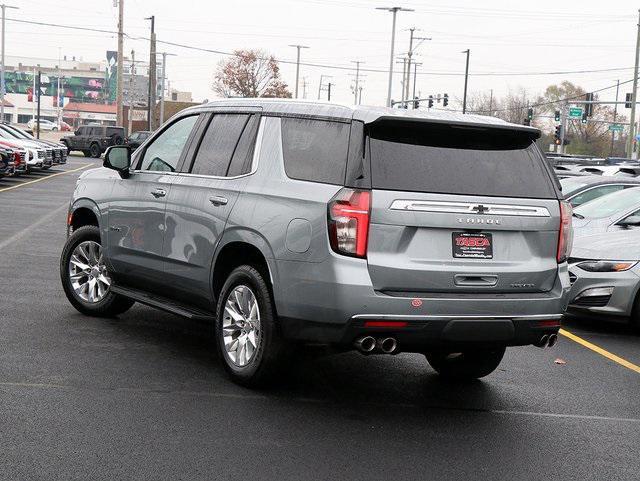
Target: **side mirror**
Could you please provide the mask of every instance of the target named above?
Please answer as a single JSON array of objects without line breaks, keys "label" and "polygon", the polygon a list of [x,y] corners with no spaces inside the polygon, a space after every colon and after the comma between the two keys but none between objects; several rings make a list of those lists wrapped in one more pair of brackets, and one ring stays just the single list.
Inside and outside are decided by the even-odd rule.
[{"label": "side mirror", "polygon": [[625,228],[635,227],[639,227],[640,225],[640,215],[632,215],[618,222],[618,225]]},{"label": "side mirror", "polygon": [[131,152],[128,146],[120,145],[116,145],[108,148],[105,154],[103,165],[105,167],[116,171],[120,174],[121,178],[128,178],[130,174],[129,170],[131,162]]}]

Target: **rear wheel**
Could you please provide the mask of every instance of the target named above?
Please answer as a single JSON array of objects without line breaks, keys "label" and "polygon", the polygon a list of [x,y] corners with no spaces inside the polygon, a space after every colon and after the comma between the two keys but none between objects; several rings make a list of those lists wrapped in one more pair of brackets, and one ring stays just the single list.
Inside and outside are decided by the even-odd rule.
[{"label": "rear wheel", "polygon": [[99,158],[101,156],[101,152],[102,153],[99,145],[94,143],[90,147],[90,156],[95,158]]},{"label": "rear wheel", "polygon": [[270,289],[260,272],[251,265],[243,265],[233,270],[227,279],[218,297],[215,331],[215,340],[226,371],[234,382],[242,385],[254,387],[263,386],[273,379],[281,365],[285,353],[286,345],[279,332]]},{"label": "rear wheel", "polygon": [[124,312],[133,305],[134,301],[110,292],[111,278],[104,261],[99,228],[95,226],[85,226],[76,229],[66,242],[60,260],[60,273],[62,285],[66,295],[71,304],[80,312],[87,315],[101,317],[111,317]]},{"label": "rear wheel", "polygon": [[484,349],[470,350],[462,352],[436,352],[424,354],[429,363],[438,374],[444,378],[455,380],[468,380],[480,378],[488,375],[496,369],[500,363],[505,352],[505,347],[493,349]]}]

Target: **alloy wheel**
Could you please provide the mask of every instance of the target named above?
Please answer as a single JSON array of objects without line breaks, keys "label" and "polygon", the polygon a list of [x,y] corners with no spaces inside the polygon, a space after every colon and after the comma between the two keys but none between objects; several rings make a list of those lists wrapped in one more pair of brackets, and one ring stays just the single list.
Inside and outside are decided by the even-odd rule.
[{"label": "alloy wheel", "polygon": [[94,303],[100,302],[108,294],[111,283],[103,257],[101,245],[94,241],[85,241],[78,244],[72,252],[69,262],[69,278],[73,289],[76,295],[85,302]]},{"label": "alloy wheel", "polygon": [[260,346],[260,312],[257,300],[252,290],[245,285],[237,285],[228,295],[224,306],[222,331],[225,350],[227,356],[232,363],[239,367],[244,367],[252,360]]}]

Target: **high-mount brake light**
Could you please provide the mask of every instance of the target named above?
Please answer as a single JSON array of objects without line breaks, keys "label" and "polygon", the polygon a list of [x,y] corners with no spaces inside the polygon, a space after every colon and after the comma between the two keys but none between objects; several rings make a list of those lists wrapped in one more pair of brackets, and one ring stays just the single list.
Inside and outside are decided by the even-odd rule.
[{"label": "high-mount brake light", "polygon": [[329,238],[332,249],[339,254],[362,258],[366,258],[371,205],[371,192],[367,190],[362,190],[347,188],[343,188],[328,202],[328,220]]}]

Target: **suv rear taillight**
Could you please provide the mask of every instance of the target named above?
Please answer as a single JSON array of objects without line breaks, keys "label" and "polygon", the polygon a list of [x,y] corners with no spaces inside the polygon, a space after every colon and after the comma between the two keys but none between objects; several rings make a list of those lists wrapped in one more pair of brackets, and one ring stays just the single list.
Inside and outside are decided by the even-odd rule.
[{"label": "suv rear taillight", "polygon": [[359,190],[347,188],[343,188],[334,196],[328,204],[328,222],[329,238],[332,249],[337,253],[350,256],[364,258],[366,257],[371,204],[371,192],[367,190]]},{"label": "suv rear taillight", "polygon": [[560,263],[564,262],[568,257],[572,248],[573,238],[572,215],[572,205],[566,201],[560,201],[560,220],[558,244],[557,255],[557,262]]}]

